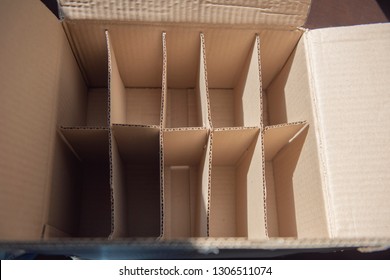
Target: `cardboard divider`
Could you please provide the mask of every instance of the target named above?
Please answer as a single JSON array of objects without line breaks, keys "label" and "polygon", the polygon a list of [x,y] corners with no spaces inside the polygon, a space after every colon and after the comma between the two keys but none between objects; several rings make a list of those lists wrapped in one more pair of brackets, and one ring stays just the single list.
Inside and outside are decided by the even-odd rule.
[{"label": "cardboard divider", "polygon": [[210,237],[236,237],[259,238],[266,238],[264,219],[264,214],[262,180],[262,168],[260,128],[231,128],[229,129],[217,129],[213,132],[212,153],[211,186],[210,209]]},{"label": "cardboard divider", "polygon": [[203,178],[208,178],[210,166],[209,161],[205,160],[210,152],[210,146],[208,145],[208,131],[205,129],[199,129],[189,128],[184,130],[168,129],[163,129],[164,163],[164,211],[163,238],[169,239],[207,236],[207,212],[208,202],[203,199],[208,197],[208,180],[203,180]]},{"label": "cardboard divider", "polygon": [[266,127],[264,132],[265,174],[266,204],[266,218],[268,234],[269,237],[298,237],[296,221],[296,210],[294,202],[294,193],[293,178],[295,167],[307,134],[308,126],[305,122],[298,122],[286,124]]},{"label": "cardboard divider", "polygon": [[52,192],[49,210],[49,218],[43,233],[43,238],[66,237],[84,237],[88,238],[99,237],[103,237],[107,238],[111,232],[111,204],[109,162],[109,148],[108,141],[109,131],[107,128],[95,127],[61,127],[59,132],[64,140],[61,159],[61,169],[59,169],[53,174],[54,178],[62,178],[62,180],[53,180]]},{"label": "cardboard divider", "polygon": [[113,238],[126,237],[160,237],[161,213],[160,190],[160,147],[159,126],[142,126],[120,125],[112,125],[112,131],[113,135],[112,142],[112,172],[113,176],[112,181],[114,213],[114,227]]},{"label": "cardboard divider", "polygon": [[[174,33],[165,35],[164,32],[163,37],[164,63],[163,78],[164,106],[163,127],[171,128],[184,127],[210,127],[209,104],[207,80],[205,44],[204,34],[200,34],[198,40],[193,40],[181,41],[179,45]],[[184,55],[188,55],[190,52],[198,61],[191,66],[198,66],[198,69],[188,69],[189,65],[178,59]],[[184,80],[195,81],[195,83],[189,86],[188,84],[184,87],[176,82],[170,82],[175,81],[180,77]],[[187,77],[191,73],[195,73],[197,77]],[[171,74],[173,78],[170,78]]]},{"label": "cardboard divider", "polygon": [[[259,127],[261,122],[261,79],[260,56],[260,39],[257,34],[254,39],[253,45],[249,53],[243,51],[239,52],[242,56],[246,56],[246,62],[242,70],[240,78],[234,88],[210,88],[211,119],[215,128],[228,127]],[[234,67],[241,67],[241,65],[234,65]]]},{"label": "cardboard divider", "polygon": [[[109,69],[109,79],[110,99],[109,104],[110,108],[109,112],[110,124],[117,124],[144,125],[160,125],[162,91],[162,87],[153,87],[153,85],[142,87],[135,87],[131,85],[127,85],[123,83],[120,71],[118,67],[118,62],[115,55],[114,47],[111,42],[109,32],[106,30],[106,39],[108,51]],[[156,61],[155,67],[162,69],[159,61]],[[132,57],[128,57],[127,63],[132,64]]]}]

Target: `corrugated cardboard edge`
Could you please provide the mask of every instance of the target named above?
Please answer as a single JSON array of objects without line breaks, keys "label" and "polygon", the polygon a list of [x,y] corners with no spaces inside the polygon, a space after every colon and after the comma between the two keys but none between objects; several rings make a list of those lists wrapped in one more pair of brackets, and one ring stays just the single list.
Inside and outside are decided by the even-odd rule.
[{"label": "corrugated cardboard edge", "polygon": [[[201,49],[201,53],[202,57],[200,60],[200,68],[203,65],[204,69],[205,88],[206,90],[207,112],[208,124],[206,124],[206,127],[211,129],[213,128],[211,116],[211,112],[210,97],[208,82],[207,66],[206,47],[205,37],[203,33],[200,33]],[[203,64],[202,63],[201,64],[203,58]],[[199,78],[200,82],[201,78]]]},{"label": "corrugated cardboard edge", "polygon": [[244,238],[195,238],[171,240],[159,240],[148,238],[146,239],[118,239],[114,240],[98,239],[52,239],[49,241],[15,242],[6,242],[0,241],[0,248],[3,250],[18,250],[22,249],[33,250],[42,250],[42,248],[56,248],[59,250],[69,247],[74,248],[96,248],[96,246],[102,246],[107,247],[111,246],[129,249],[133,248],[144,249],[152,249],[161,250],[165,248],[170,250],[193,249],[200,250],[206,252],[217,252],[221,249],[236,249],[240,250],[244,249],[259,250],[304,250],[308,249],[317,251],[324,249],[331,249],[338,250],[348,248],[358,248],[366,252],[372,252],[376,250],[386,250],[390,248],[390,238],[348,239],[300,239],[272,238],[268,240],[251,241]]},{"label": "corrugated cardboard edge", "polygon": [[308,13],[310,8],[311,0],[285,1],[273,1],[269,0],[261,1],[255,1],[235,0],[231,1],[223,0],[198,0],[194,1],[190,0],[148,1],[137,0],[135,1],[123,0],[114,1],[100,0],[80,1],[78,0],[58,0],[60,13],[62,18],[70,20],[105,20],[139,22],[160,22],[210,24],[247,25],[257,25],[274,26],[288,28],[292,28],[302,26],[306,21]]}]

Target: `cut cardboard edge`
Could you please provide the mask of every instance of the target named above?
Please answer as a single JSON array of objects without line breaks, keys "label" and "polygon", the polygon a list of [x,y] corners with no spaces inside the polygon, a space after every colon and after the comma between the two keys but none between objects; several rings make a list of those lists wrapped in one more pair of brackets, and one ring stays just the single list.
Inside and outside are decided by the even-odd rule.
[{"label": "cut cardboard edge", "polygon": [[160,122],[160,127],[162,128],[166,127],[167,109],[167,58],[167,53],[166,38],[166,34],[164,31],[162,34],[162,44],[163,50],[162,48],[163,55],[163,59],[162,80],[162,88],[161,101]]},{"label": "cut cardboard edge", "polygon": [[306,22],[311,0],[303,0],[291,2],[279,1],[266,3],[262,2],[248,4],[245,0],[226,1],[222,1],[211,3],[207,1],[198,1],[194,2],[189,0],[180,2],[176,0],[165,1],[145,2],[140,0],[132,2],[128,2],[124,0],[112,2],[108,6],[106,0],[95,0],[82,4],[76,0],[59,0],[60,15],[67,20],[111,20],[118,21],[160,23],[162,22],[175,23],[217,24],[237,26],[262,25],[283,28],[300,27]]}]

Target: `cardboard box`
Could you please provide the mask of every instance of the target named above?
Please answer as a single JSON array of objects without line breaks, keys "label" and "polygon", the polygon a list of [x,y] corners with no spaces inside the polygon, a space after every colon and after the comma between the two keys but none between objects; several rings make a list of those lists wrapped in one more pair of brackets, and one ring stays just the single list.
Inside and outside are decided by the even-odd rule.
[{"label": "cardboard box", "polygon": [[0,77],[1,99],[0,238],[4,249],[80,246],[119,245],[164,248],[192,248],[209,251],[214,249],[322,249],[353,247],[386,248],[390,243],[390,151],[388,140],[390,136],[390,101],[388,75],[390,68],[390,24],[381,24],[311,30],[300,29],[306,18],[311,1],[167,1],[58,1],[64,19],[61,23],[38,1],[7,1],[0,3],[0,26],[2,35]]}]

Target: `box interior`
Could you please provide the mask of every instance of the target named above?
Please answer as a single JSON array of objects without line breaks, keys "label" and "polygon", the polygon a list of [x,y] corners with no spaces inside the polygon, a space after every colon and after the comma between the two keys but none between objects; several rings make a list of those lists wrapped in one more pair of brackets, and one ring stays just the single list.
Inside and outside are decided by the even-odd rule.
[{"label": "box interior", "polygon": [[[302,122],[273,121],[272,116],[282,114],[289,108],[280,100],[269,101],[268,86],[275,85],[278,76],[293,52],[302,34],[302,30],[253,27],[220,28],[212,25],[165,25],[100,21],[76,21],[62,22],[67,38],[58,22],[54,34],[61,33],[64,63],[58,67],[65,75],[59,75],[63,88],[53,89],[58,96],[53,102],[55,118],[50,124],[52,142],[48,156],[52,167],[46,179],[45,208],[41,219],[34,220],[34,226],[42,229],[26,232],[22,239],[99,237],[112,239],[119,238],[148,237],[168,239],[196,237],[225,237],[253,239],[266,239],[270,237],[300,237],[299,220],[301,213],[295,206],[295,182],[291,182],[295,169],[309,126]],[[13,238],[13,230],[3,230],[2,238]],[[39,28],[39,20],[31,28]]]}]

